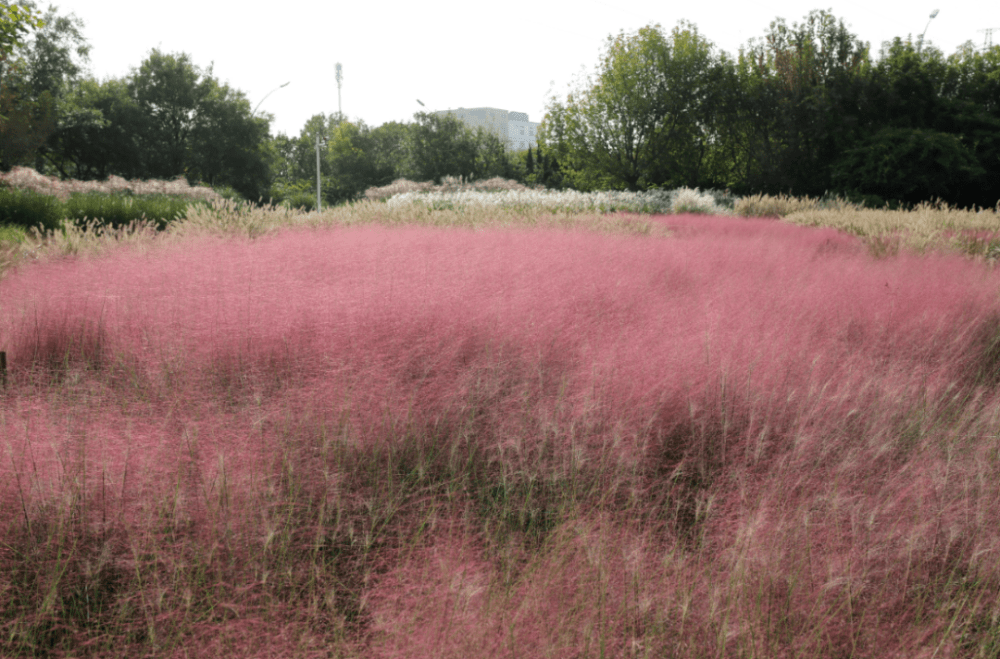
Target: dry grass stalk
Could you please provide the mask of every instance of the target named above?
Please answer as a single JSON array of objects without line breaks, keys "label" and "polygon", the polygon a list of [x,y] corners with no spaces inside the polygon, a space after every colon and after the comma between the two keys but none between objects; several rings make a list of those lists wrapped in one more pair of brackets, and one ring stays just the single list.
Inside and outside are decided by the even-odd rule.
[{"label": "dry grass stalk", "polygon": [[[383,201],[396,195],[411,192],[438,192],[475,191],[490,192],[508,190],[525,191],[530,188],[515,181],[497,177],[475,182],[465,180],[463,177],[444,176],[441,185],[436,185],[432,182],[414,182],[401,178],[386,186],[369,188],[365,193],[366,200]],[[535,186],[534,189],[539,189],[543,186]]]},{"label": "dry grass stalk", "polygon": [[860,208],[830,209],[814,208],[800,210],[786,215],[783,220],[797,225],[831,227],[860,237],[877,251],[884,252],[907,248],[922,252],[935,249],[957,250],[974,255],[992,256],[988,250],[1000,243],[1000,202],[996,209],[957,209],[940,202],[935,203],[925,202],[910,211]]},{"label": "dry grass stalk", "polygon": [[12,188],[33,191],[37,193],[54,196],[63,201],[67,200],[73,193],[100,193],[111,194],[128,192],[138,195],[151,195],[155,194],[186,197],[197,200],[213,201],[222,198],[212,188],[200,186],[190,186],[182,176],[172,181],[156,180],[135,180],[131,181],[112,175],[105,181],[84,181],[72,180],[62,181],[55,177],[42,175],[32,168],[22,167],[14,167],[9,172],[0,174],[0,183]]}]

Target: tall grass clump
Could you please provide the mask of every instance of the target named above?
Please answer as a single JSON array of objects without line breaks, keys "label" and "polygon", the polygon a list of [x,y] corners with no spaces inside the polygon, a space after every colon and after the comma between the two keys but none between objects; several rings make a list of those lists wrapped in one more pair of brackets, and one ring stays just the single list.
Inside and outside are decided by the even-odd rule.
[{"label": "tall grass clump", "polygon": [[510,224],[503,212],[444,227],[393,220],[382,202],[366,202],[329,214],[372,213],[355,224],[216,205],[153,249],[126,249],[27,263],[0,279],[0,341],[10,365],[0,400],[0,655],[161,656],[538,657],[993,656],[1000,633],[1000,527],[999,377],[1000,273],[954,255],[909,253],[874,260],[861,239],[840,232],[766,220],[683,214],[647,218],[659,231],[616,233]]},{"label": "tall grass clump", "polygon": [[47,230],[58,228],[63,218],[62,207],[59,201],[49,196],[31,191],[24,191],[0,187],[0,226],[8,226],[26,229],[41,227]]},{"label": "tall grass clump", "polygon": [[73,194],[64,204],[63,214],[65,218],[81,226],[89,220],[96,220],[100,225],[115,228],[120,228],[137,221],[148,221],[154,223],[160,230],[164,229],[171,223],[185,216],[193,203],[205,207],[210,203],[206,201],[195,201],[189,198],[161,195],[146,195],[140,196],[98,193]]},{"label": "tall grass clump", "polygon": [[730,208],[719,204],[714,196],[709,192],[701,192],[697,189],[681,188],[671,192],[671,211],[676,214],[687,213],[720,215],[728,213]]},{"label": "tall grass clump", "polygon": [[43,175],[31,168],[17,166],[4,173],[0,173],[0,186],[54,197],[65,202],[75,195],[87,195],[97,193],[109,195],[165,196],[182,197],[194,201],[213,201],[221,198],[220,194],[209,187],[200,185],[192,187],[182,176],[172,181],[156,180],[135,180],[131,181],[112,175],[105,181],[61,180],[55,177]]},{"label": "tall grass clump", "polygon": [[1000,202],[995,209],[957,209],[940,202],[925,202],[909,210],[867,209],[861,207],[800,209],[785,216],[785,221],[798,225],[831,227],[859,237],[867,243],[875,255],[896,254],[902,249],[920,252],[942,250],[962,253],[969,256],[995,261],[1000,254]]}]

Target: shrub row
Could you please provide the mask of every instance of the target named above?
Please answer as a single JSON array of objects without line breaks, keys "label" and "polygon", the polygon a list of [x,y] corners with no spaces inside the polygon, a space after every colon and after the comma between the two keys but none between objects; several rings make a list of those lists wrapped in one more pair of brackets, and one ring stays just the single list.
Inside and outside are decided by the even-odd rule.
[{"label": "shrub row", "polygon": [[132,195],[116,193],[110,194],[93,192],[73,194],[65,202],[56,197],[31,191],[0,187],[0,224],[26,228],[41,227],[49,231],[58,229],[64,220],[68,220],[79,226],[93,220],[97,225],[119,228],[140,220],[154,221],[159,229],[165,228],[169,223],[186,215],[189,206],[198,204],[207,206],[209,202],[162,194]]}]

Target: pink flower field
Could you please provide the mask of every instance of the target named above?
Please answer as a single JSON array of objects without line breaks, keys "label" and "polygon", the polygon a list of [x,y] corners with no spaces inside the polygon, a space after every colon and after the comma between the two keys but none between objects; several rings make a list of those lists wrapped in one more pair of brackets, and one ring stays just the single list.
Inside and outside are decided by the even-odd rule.
[{"label": "pink flower field", "polygon": [[681,215],[653,218],[672,230],[669,238],[576,231],[363,226],[327,229],[286,229],[254,240],[210,237],[26,265],[0,279],[0,347],[8,356],[7,382],[0,399],[0,656],[481,657],[1000,657],[1000,398],[1000,273],[981,263],[942,254],[872,257],[859,240],[833,230],[798,227],[778,221]]}]

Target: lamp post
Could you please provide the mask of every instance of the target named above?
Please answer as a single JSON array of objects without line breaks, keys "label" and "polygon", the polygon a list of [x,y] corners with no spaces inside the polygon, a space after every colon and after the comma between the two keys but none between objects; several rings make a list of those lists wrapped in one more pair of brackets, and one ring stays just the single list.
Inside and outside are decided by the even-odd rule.
[{"label": "lamp post", "polygon": [[918,43],[918,53],[921,52],[925,34],[932,20],[938,15],[939,11],[940,10],[936,9],[930,14],[930,19],[927,24],[924,31],[920,36]]},{"label": "lamp post", "polygon": [[291,81],[289,81],[272,90],[266,94],[254,109],[251,116],[255,115],[257,110],[264,101],[269,96],[276,91],[289,85]]},{"label": "lamp post", "polygon": [[316,203],[317,213],[321,212],[321,170],[320,147],[320,132],[317,130],[316,137]]},{"label": "lamp post", "polygon": [[338,88],[338,125],[342,116],[341,97],[342,68],[341,63],[336,63],[335,68],[335,77]]}]

